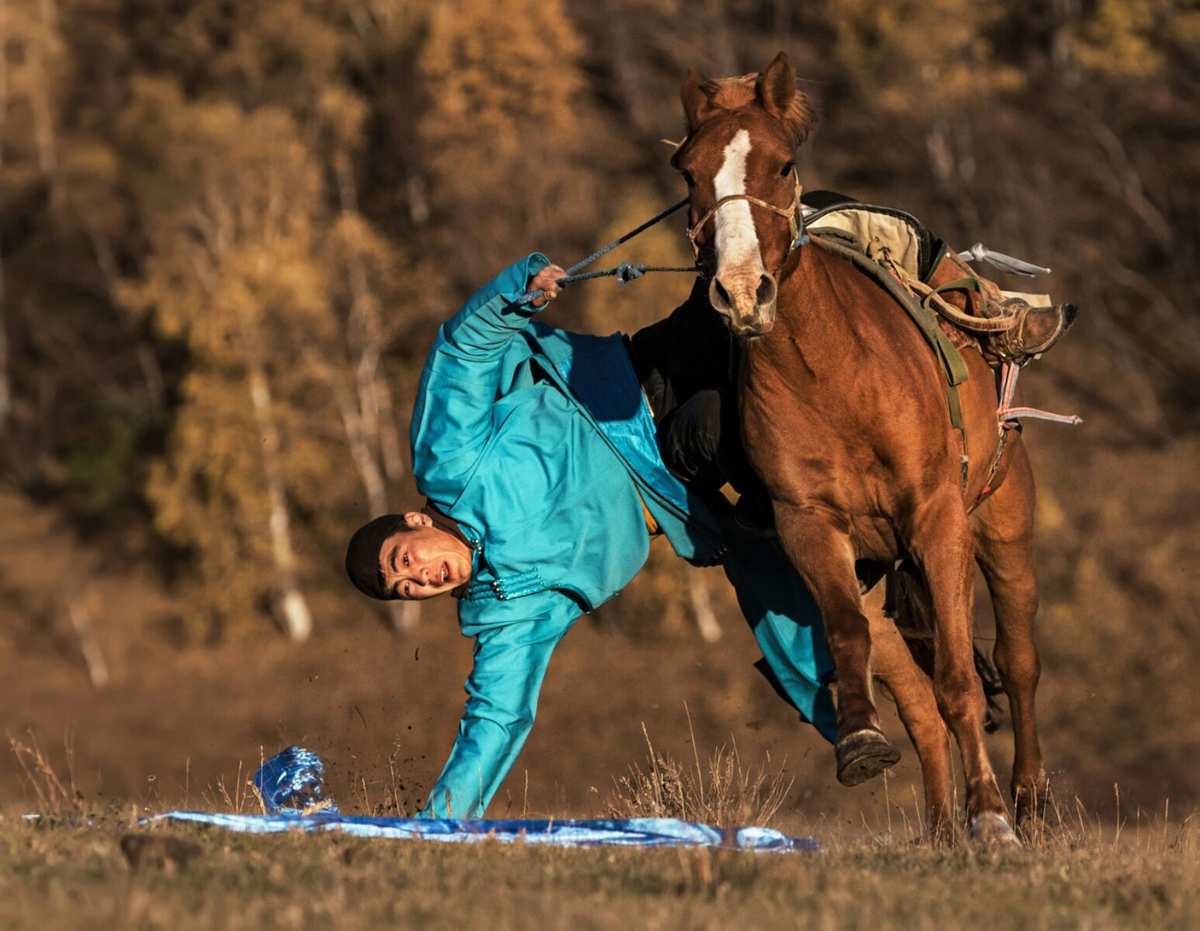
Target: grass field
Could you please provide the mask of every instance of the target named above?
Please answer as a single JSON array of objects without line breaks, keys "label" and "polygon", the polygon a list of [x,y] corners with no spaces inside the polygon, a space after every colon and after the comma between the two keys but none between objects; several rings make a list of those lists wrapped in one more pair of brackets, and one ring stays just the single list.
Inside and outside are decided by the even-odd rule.
[{"label": "grass field", "polygon": [[[10,738],[11,751],[39,815],[0,814],[0,927],[125,929],[461,927],[498,929],[800,927],[881,929],[1200,928],[1200,822],[1138,811],[1110,823],[1052,798],[1045,819],[1016,851],[977,849],[962,842],[934,847],[921,841],[920,806],[889,801],[884,822],[806,816],[785,803],[793,784],[782,768],[744,764],[733,746],[682,763],[657,750],[646,736],[647,759],[616,781],[601,814],[616,817],[647,816],[682,817],[722,825],[757,823],[819,838],[822,853],[768,854],[696,849],[545,849],[487,841],[469,846],[425,841],[363,840],[331,834],[252,836],[190,825],[140,822],[143,815],[185,805],[185,801],[100,806],[77,791],[71,770],[56,771],[39,744]],[[262,808],[243,776],[203,791],[201,808],[252,813]],[[348,802],[354,814],[389,810],[361,795]]]},{"label": "grass field", "polygon": [[[27,823],[10,817],[0,822],[0,926],[42,928],[374,928],[385,926],[516,928],[721,928],[726,927],[923,928],[1200,928],[1200,846],[1195,828],[1169,822],[1118,831],[1083,822],[1048,832],[1029,849],[1005,854],[915,845],[904,830],[876,832],[786,823],[784,828],[817,832],[826,847],[822,854],[765,855],[709,850],[548,850],[488,843],[467,847],[424,842],[370,841],[327,835],[244,836],[215,830],[174,827],[137,828],[131,815],[104,815],[88,827]],[[165,850],[157,843],[120,842],[132,833],[170,839]]]}]

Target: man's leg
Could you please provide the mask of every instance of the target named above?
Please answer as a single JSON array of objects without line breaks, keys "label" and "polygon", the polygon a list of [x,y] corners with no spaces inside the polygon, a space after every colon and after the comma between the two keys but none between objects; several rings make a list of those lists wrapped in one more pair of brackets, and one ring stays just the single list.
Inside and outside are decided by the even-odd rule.
[{"label": "man's leg", "polygon": [[[665,319],[636,333],[628,342],[630,357],[656,417],[660,452],[668,468],[722,510],[720,487],[729,482],[741,495],[737,515],[738,523],[773,523],[769,499],[746,458],[741,439],[728,330],[708,305],[706,289],[700,281],[688,301]],[[724,564],[727,576],[734,586],[741,609],[765,657],[756,665],[779,693],[831,742],[836,738],[836,712],[828,684],[833,672],[817,605],[775,541],[733,530],[733,544]],[[751,505],[765,513],[760,518],[744,519]]]},{"label": "man's leg", "polygon": [[837,735],[836,711],[829,685],[834,669],[829,652],[819,610],[809,591],[784,554],[777,541],[742,537],[731,547],[725,561],[726,575],[734,587],[739,606],[763,653],[763,660],[755,664],[783,699],[790,704],[832,744]]},{"label": "man's leg", "polygon": [[718,490],[727,480],[720,459],[722,440],[722,395],[717,389],[705,389],[696,392],[664,417],[659,424],[658,434],[660,451],[667,467],[678,477],[699,491],[709,492]]},{"label": "man's leg", "polygon": [[627,347],[638,379],[645,390],[658,423],[683,402],[702,389],[732,387],[731,356],[734,346],[732,336],[720,317],[708,303],[706,281],[698,278],[688,299],[665,318],[640,330],[627,339]]},{"label": "man's leg", "polygon": [[736,347],[726,325],[710,306],[703,280],[698,279],[689,298],[667,317],[637,332],[626,342],[638,379],[647,395],[657,423],[660,450],[667,468],[703,494],[712,496],[727,482],[741,495],[734,518],[746,529],[759,532],[773,528],[773,516],[769,499],[748,462],[741,440],[735,385]]},{"label": "man's leg", "polygon": [[759,535],[773,535],[774,518],[770,498],[747,460],[741,439],[736,406],[732,390],[704,389],[695,393],[661,420],[658,431],[659,447],[665,463],[671,471],[695,489],[707,496],[718,493],[720,488],[728,482],[740,495],[734,511],[734,519],[743,529]]}]

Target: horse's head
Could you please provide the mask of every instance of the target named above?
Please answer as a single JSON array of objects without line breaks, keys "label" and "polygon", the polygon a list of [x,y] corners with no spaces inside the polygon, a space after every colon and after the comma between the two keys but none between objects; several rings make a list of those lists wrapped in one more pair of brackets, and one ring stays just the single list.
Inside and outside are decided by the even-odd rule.
[{"label": "horse's head", "polygon": [[688,184],[690,204],[689,234],[699,262],[710,279],[710,303],[725,319],[734,334],[743,337],[763,336],[774,324],[778,276],[796,230],[799,190],[794,177],[794,152],[810,130],[814,117],[807,97],[796,89],[794,70],[782,51],[762,73],[707,81],[690,70],[681,92],[689,133],[671,161]]}]

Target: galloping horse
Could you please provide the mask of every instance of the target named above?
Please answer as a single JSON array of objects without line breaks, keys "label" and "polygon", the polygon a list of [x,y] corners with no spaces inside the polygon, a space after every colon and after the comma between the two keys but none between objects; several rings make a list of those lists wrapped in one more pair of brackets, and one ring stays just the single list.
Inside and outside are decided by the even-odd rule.
[{"label": "galloping horse", "polygon": [[[1009,446],[1007,476],[996,492],[979,503],[998,450],[997,394],[992,373],[978,351],[964,350],[970,376],[959,388],[965,433],[956,432],[948,415],[944,376],[918,329],[883,288],[815,241],[793,247],[799,206],[792,159],[812,124],[812,112],[782,52],[762,74],[706,81],[690,71],[681,91],[689,132],[671,162],[688,183],[692,242],[710,283],[710,302],[740,341],[739,398],[743,438],[751,462],[770,495],[781,544],[820,606],[837,675],[838,777],[844,784],[860,784],[895,763],[900,756],[881,731],[870,684],[874,673],[893,695],[922,761],[929,825],[935,833],[950,821],[952,778],[944,720],[958,745],[964,769],[969,837],[984,842],[1016,843],[983,739],[984,695],[972,663],[973,559],[983,568],[998,622],[994,658],[1010,700],[1016,745],[1012,785],[1019,823],[1032,813],[1044,783],[1033,708],[1039,665],[1032,629],[1037,600],[1032,550],[1033,476],[1020,439]],[[903,559],[927,594],[933,629],[932,686],[891,622],[871,621],[861,591]]]}]

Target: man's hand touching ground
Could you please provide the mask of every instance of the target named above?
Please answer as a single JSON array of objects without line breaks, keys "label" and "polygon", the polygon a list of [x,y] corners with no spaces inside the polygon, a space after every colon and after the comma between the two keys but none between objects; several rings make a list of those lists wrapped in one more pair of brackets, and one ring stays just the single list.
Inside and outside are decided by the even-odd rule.
[{"label": "man's hand touching ground", "polygon": [[548,302],[559,296],[561,289],[557,283],[559,279],[565,276],[566,271],[557,265],[551,264],[542,269],[530,283],[528,291],[542,291],[543,293],[531,301],[531,305],[536,308],[544,307]]}]

